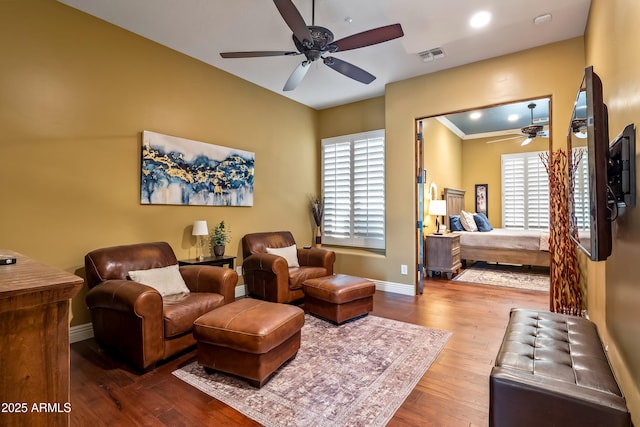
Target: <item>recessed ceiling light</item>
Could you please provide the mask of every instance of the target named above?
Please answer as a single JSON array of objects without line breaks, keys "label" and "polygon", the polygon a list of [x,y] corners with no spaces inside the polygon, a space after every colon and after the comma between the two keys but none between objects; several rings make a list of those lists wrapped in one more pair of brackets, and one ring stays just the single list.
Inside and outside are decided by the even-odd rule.
[{"label": "recessed ceiling light", "polygon": [[519,115],[515,114],[512,114],[508,116],[508,121],[513,122],[518,120],[519,119]]},{"label": "recessed ceiling light", "polygon": [[475,120],[479,119],[482,115],[482,113],[477,111],[473,111],[475,112],[470,113],[469,117],[471,118],[469,119]]},{"label": "recessed ceiling light", "polygon": [[471,26],[474,28],[480,28],[486,26],[490,22],[491,18],[491,13],[487,11],[481,11],[474,14],[469,21]]},{"label": "recessed ceiling light", "polygon": [[349,23],[349,24],[353,22],[353,18],[350,17],[350,16],[346,16],[348,17],[345,17],[344,21],[347,23]]}]

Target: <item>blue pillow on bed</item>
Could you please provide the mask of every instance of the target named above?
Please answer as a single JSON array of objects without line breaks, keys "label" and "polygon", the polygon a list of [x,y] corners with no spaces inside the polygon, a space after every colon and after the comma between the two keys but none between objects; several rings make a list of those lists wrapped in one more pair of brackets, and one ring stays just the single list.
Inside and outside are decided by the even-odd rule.
[{"label": "blue pillow on bed", "polygon": [[483,232],[487,232],[493,230],[493,228],[489,221],[487,217],[484,213],[476,213],[473,217],[476,224],[478,228],[478,231]]},{"label": "blue pillow on bed", "polygon": [[460,216],[458,215],[450,215],[449,217],[450,227],[450,231],[454,232],[457,231],[464,231],[464,229],[461,223]]}]

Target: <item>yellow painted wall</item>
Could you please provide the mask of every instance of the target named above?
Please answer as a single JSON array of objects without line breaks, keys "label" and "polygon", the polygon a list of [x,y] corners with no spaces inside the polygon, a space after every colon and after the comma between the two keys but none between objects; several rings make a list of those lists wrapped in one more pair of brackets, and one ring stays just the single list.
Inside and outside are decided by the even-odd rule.
[{"label": "yellow painted wall", "polygon": [[[414,278],[400,275],[399,265],[415,263],[416,244],[414,234],[416,215],[414,184],[414,122],[416,118],[436,116],[441,114],[548,95],[553,97],[552,123],[568,123],[584,66],[583,37],[546,46],[390,84],[387,86],[385,99],[387,147],[387,187],[392,190],[387,192],[387,257],[379,263],[386,265],[388,280],[415,286]],[[425,163],[427,169],[435,170],[442,165],[441,159],[431,154],[427,143]],[[554,126],[552,139],[565,142],[566,126]],[[442,177],[432,176],[436,182],[443,181]],[[463,170],[460,180],[465,175]]]},{"label": "yellow painted wall", "polygon": [[[463,141],[435,118],[423,119],[424,160],[427,173],[425,184],[425,195],[429,195],[431,184],[435,183],[438,191],[437,199],[443,199],[443,188],[461,188],[462,174],[462,153]],[[428,214],[429,202],[425,202],[424,208],[426,214],[424,234],[435,232],[435,218]],[[445,225],[449,226],[448,222],[445,217]]]},{"label": "yellow painted wall", "polygon": [[[385,128],[385,105],[384,96],[352,103],[318,111],[318,140],[331,137],[381,129]],[[385,256],[378,251],[369,251],[343,247],[327,247],[336,252],[335,271],[345,274],[349,274],[382,280],[387,276],[386,266],[379,262]],[[320,182],[318,190],[320,192]]]},{"label": "yellow painted wall", "polygon": [[[634,424],[640,426],[640,282],[635,266],[640,258],[640,208],[629,208],[613,225],[613,252],[606,262],[589,262],[588,305],[590,316],[598,325],[600,333],[609,349],[609,356],[627,399],[627,403],[631,411]],[[586,63],[594,65],[594,70],[600,77],[603,83],[604,99],[609,111],[609,133],[612,140],[629,122],[640,126],[640,56],[638,52],[640,4],[637,0],[593,0],[585,37],[586,53]],[[636,174],[636,188],[640,188],[640,175]],[[636,149],[636,165],[640,161]]]},{"label": "yellow painted wall", "polygon": [[[415,265],[417,252],[415,234],[416,215],[415,192],[415,119],[513,101],[550,95],[553,99],[552,122],[561,124],[554,127],[551,139],[564,144],[568,124],[584,67],[584,40],[580,37],[558,43],[411,79],[387,85],[383,110],[377,99],[372,103],[356,103],[319,112],[319,138],[379,128],[379,112],[384,111],[386,135],[387,189],[387,248],[383,255],[364,251],[342,250],[337,263],[341,271],[405,285],[411,293],[416,285],[414,275],[400,275],[400,264]],[[456,156],[453,151],[445,153],[427,143],[425,147],[425,166],[428,171],[427,183],[436,181],[440,193],[445,186],[457,187],[473,185],[470,180],[481,179],[474,173],[464,185],[465,166],[462,161],[453,165],[450,159]],[[365,116],[373,122],[363,122]],[[462,151],[457,155],[462,160]]]},{"label": "yellow painted wall", "polygon": [[352,134],[380,129],[384,129],[385,123],[385,101],[383,96],[362,101],[351,103],[318,111],[318,135],[320,139]]},{"label": "yellow painted wall", "polygon": [[[0,3],[0,37],[3,46],[0,70],[0,180],[3,184],[0,229],[0,248],[11,249],[68,271],[83,274],[83,254],[98,247],[164,239],[172,245],[179,259],[195,256],[195,240],[190,234],[195,219],[207,219],[210,227],[223,218],[232,228],[233,238],[226,253],[240,255],[239,239],[247,232],[290,229],[300,244],[311,244],[313,230],[307,196],[316,192],[319,172],[316,111],[248,83],[212,67],[52,0],[5,0]],[[255,152],[255,195],[252,207],[140,206],[140,151],[142,129]],[[73,325],[89,323],[83,292],[72,301]]]}]

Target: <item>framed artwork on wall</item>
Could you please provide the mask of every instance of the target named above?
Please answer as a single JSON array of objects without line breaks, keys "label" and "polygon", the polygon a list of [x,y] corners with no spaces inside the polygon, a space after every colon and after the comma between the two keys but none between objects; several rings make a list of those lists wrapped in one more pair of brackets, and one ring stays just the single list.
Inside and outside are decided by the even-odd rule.
[{"label": "framed artwork on wall", "polygon": [[475,184],[475,209],[477,213],[484,213],[488,218],[488,184]]},{"label": "framed artwork on wall", "polygon": [[142,140],[141,185],[141,204],[221,206],[253,206],[254,178],[254,167],[255,153],[147,131],[143,131]]}]

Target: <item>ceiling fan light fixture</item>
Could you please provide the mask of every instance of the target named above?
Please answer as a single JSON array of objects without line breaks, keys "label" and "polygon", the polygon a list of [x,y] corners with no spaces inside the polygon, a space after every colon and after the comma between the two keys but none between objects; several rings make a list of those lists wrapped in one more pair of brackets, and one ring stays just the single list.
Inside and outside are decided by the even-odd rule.
[{"label": "ceiling fan light fixture", "polygon": [[530,137],[533,135],[534,138],[539,132],[543,131],[543,126],[537,125],[532,125],[521,128],[522,133],[523,133]]},{"label": "ceiling fan light fixture", "polygon": [[573,119],[571,125],[572,131],[573,133],[577,138],[584,139],[587,137],[587,130],[586,119]]}]

